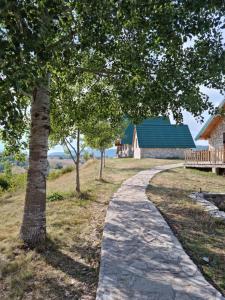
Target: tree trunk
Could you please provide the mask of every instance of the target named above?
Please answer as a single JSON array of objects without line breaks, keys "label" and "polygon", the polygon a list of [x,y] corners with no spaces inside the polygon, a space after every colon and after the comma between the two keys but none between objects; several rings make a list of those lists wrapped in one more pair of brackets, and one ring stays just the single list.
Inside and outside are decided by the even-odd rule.
[{"label": "tree trunk", "polygon": [[101,152],[100,166],[99,179],[102,180],[103,178],[103,156],[104,150],[99,151]]},{"label": "tree trunk", "polygon": [[106,150],[104,150],[104,169],[106,166]]},{"label": "tree trunk", "polygon": [[77,133],[77,153],[76,168],[76,190],[79,194],[80,192],[80,131],[78,128]]},{"label": "tree trunk", "polygon": [[50,128],[50,120],[49,116],[50,110],[50,99],[47,87],[40,86],[34,89],[31,107],[31,123],[29,149],[29,166],[27,180],[27,184],[24,209],[23,220],[20,233],[22,239],[29,247],[35,247],[44,242],[46,238],[46,182],[48,163],[47,159],[48,143],[48,139]]}]

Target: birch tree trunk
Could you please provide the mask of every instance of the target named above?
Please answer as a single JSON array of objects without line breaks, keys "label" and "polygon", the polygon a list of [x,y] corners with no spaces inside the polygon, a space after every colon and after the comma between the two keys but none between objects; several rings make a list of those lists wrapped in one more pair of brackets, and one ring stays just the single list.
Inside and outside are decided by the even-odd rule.
[{"label": "birch tree trunk", "polygon": [[103,160],[104,150],[99,151],[101,152],[100,166],[99,179],[102,180],[103,178]]},{"label": "birch tree trunk", "polygon": [[50,120],[49,116],[50,110],[50,101],[49,92],[46,87],[40,86],[34,89],[31,107],[31,123],[29,149],[29,164],[25,202],[23,220],[20,233],[22,240],[31,247],[34,247],[44,242],[46,238],[46,188],[47,166],[48,139],[50,128]]},{"label": "birch tree trunk", "polygon": [[77,152],[76,167],[76,190],[79,194],[80,192],[80,131],[81,130],[77,129]]}]

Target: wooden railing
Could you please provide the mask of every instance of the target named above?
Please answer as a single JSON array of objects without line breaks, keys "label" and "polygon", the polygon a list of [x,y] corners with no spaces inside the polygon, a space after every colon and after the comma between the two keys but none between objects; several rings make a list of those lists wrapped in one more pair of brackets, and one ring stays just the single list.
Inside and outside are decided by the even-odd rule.
[{"label": "wooden railing", "polygon": [[225,148],[219,149],[220,148],[213,150],[200,150],[202,151],[189,150],[185,151],[185,163],[186,165],[191,164],[207,164],[211,165],[220,164],[225,164]]}]

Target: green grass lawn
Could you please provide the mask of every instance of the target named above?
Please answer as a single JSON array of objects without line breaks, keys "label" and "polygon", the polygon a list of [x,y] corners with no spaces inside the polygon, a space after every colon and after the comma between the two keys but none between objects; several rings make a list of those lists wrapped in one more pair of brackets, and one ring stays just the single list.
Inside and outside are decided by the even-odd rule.
[{"label": "green grass lawn", "polygon": [[81,168],[81,186],[83,193],[83,200],[79,199],[74,192],[75,188],[75,175],[74,171],[48,181],[47,190],[49,200],[56,193],[64,198],[60,201],[47,201],[47,221],[48,241],[46,249],[37,251],[24,250],[18,238],[22,217],[24,200],[24,186],[16,188],[12,191],[1,194],[0,203],[1,210],[0,227],[0,300],[14,299],[95,299],[98,277],[101,241],[106,211],[110,198],[124,180],[141,170],[147,169],[153,166],[177,162],[172,160],[145,159],[141,160],[127,159],[109,159],[104,172],[104,181],[101,182],[95,179],[98,177],[99,161],[90,161]]},{"label": "green grass lawn", "polygon": [[164,172],[156,176],[151,182],[147,191],[149,199],[156,204],[187,252],[202,271],[206,278],[225,294],[225,225],[211,218],[208,213],[204,212],[200,205],[192,201],[188,196],[192,192],[198,192],[200,189],[204,192],[225,192],[225,177],[202,171],[181,168]]}]

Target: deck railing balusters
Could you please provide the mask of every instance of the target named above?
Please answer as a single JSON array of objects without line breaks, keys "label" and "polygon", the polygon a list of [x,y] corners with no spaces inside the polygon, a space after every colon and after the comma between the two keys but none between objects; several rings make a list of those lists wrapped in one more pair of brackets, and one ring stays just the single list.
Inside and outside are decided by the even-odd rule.
[{"label": "deck railing balusters", "polygon": [[203,150],[197,151],[199,150],[189,150],[185,151],[185,163],[188,164],[192,163],[197,164],[225,164],[225,149],[223,148],[216,148],[218,149],[208,150]]}]

